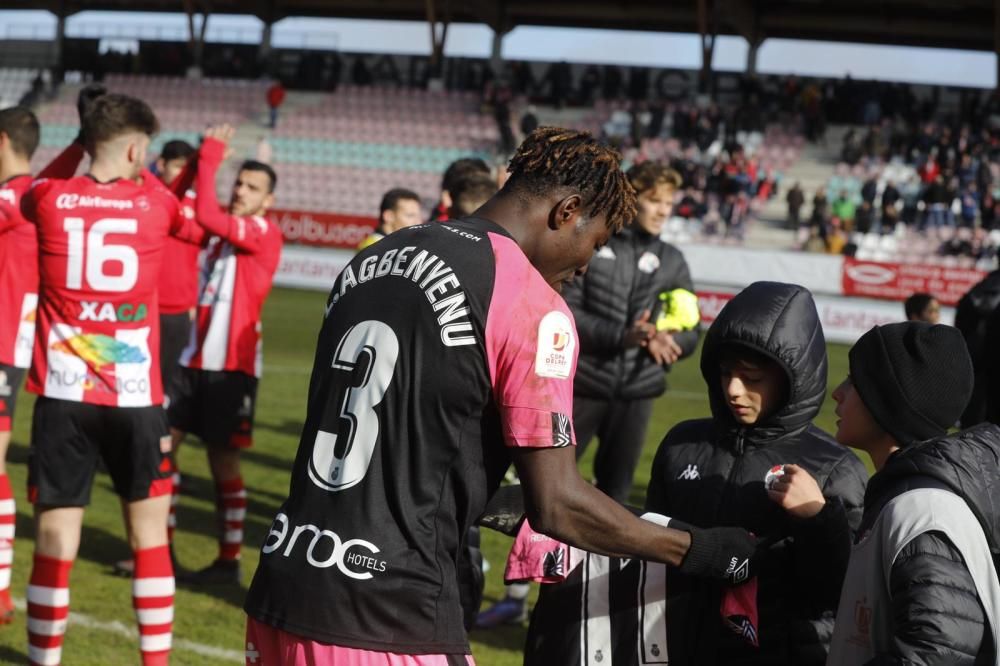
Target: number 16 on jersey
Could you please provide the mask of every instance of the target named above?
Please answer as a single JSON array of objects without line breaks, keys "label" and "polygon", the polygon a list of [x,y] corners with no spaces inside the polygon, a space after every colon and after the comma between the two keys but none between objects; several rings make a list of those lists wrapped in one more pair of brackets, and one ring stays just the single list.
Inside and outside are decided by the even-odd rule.
[{"label": "number 16 on jersey", "polygon": [[309,466],[309,478],[320,488],[332,492],[344,490],[358,484],[366,475],[379,435],[379,423],[375,408],[381,401],[392,379],[399,352],[398,340],[393,330],[383,322],[371,320],[359,323],[348,330],[338,344],[332,361],[328,400],[324,416],[336,415],[336,432],[324,431],[322,422],[316,436]]}]

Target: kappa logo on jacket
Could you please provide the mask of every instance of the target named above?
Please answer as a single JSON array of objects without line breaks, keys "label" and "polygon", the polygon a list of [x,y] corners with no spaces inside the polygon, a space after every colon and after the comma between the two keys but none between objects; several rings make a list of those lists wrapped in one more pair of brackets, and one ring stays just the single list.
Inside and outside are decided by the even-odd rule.
[{"label": "kappa logo on jacket", "polygon": [[596,258],[609,259],[614,260],[616,257],[616,255],[612,248],[608,246],[603,246],[595,255]]},{"label": "kappa logo on jacket", "polygon": [[690,464],[678,475],[677,479],[690,480],[695,480],[700,478],[700,474],[698,468],[696,464]]}]

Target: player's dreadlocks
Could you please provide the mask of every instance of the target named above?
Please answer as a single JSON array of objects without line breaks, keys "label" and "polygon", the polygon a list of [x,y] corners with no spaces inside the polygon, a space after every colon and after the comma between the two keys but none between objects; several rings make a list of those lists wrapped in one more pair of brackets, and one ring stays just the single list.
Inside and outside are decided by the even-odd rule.
[{"label": "player's dreadlocks", "polygon": [[573,188],[582,195],[584,209],[591,218],[606,213],[607,226],[616,231],[636,216],[636,195],[620,167],[621,156],[616,150],[598,143],[589,133],[553,127],[539,127],[525,139],[511,160],[508,169],[510,176],[507,187],[515,190],[520,189],[540,196],[553,187]]}]

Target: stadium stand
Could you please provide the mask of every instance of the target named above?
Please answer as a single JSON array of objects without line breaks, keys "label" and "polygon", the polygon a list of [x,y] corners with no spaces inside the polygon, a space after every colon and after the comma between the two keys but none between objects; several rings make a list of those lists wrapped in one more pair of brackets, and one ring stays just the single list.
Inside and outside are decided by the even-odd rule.
[{"label": "stadium stand", "polygon": [[[272,133],[262,127],[266,82],[216,79],[196,81],[166,77],[112,75],[105,82],[109,89],[146,99],[156,110],[163,130],[151,150],[156,151],[163,140],[178,138],[196,143],[200,131],[208,122],[230,120],[241,127],[242,149],[266,134],[281,177],[279,195],[280,207],[370,216],[384,191],[401,186],[416,190],[430,202],[438,193],[441,173],[451,161],[474,153],[486,157],[498,138],[493,120],[478,113],[477,96],[469,93],[435,93],[406,88],[390,89],[343,85],[335,94],[297,93],[285,105],[278,128]],[[76,136],[75,87],[65,86],[54,101],[41,107],[39,113],[44,130],[35,164],[43,164]],[[218,182],[228,182],[233,174],[223,171]]]},{"label": "stadium stand", "polygon": [[0,68],[0,109],[18,104],[26,94],[31,90],[33,82],[37,75],[37,71],[33,69],[21,68]]}]

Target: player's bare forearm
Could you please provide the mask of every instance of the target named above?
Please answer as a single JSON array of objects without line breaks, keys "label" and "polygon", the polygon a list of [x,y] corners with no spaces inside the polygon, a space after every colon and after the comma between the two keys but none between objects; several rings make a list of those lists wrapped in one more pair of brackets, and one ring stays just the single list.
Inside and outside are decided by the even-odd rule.
[{"label": "player's bare forearm", "polygon": [[73,142],[68,146],[47,165],[37,176],[37,178],[69,179],[73,177],[85,153],[83,146],[77,142]]},{"label": "player's bare forearm", "polygon": [[642,520],[581,478],[576,468],[574,450],[567,447],[559,449],[518,449],[514,451],[514,458],[525,494],[528,518],[536,530],[583,550],[611,556],[634,557],[678,566],[688,551],[691,540],[689,533],[658,526]]}]

